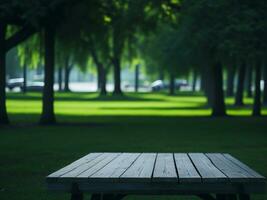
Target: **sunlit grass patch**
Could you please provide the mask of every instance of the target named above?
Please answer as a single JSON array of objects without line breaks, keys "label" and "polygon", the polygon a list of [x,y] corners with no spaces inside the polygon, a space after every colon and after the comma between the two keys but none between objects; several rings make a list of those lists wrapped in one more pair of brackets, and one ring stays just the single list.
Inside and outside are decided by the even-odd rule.
[{"label": "sunlit grass patch", "polygon": [[[111,116],[109,115],[116,116],[208,116],[211,114],[211,110],[207,105],[206,98],[200,94],[198,95],[193,95],[189,93],[179,93],[175,96],[170,96],[164,93],[126,93],[123,97],[109,95],[106,97],[101,97],[96,93],[55,93],[55,112],[60,115],[87,116]],[[41,114],[41,93],[30,93],[26,94],[10,93],[8,96],[7,106],[9,114]],[[227,98],[226,103],[228,107],[227,113],[230,115],[247,116],[251,115],[252,103],[252,99],[246,98],[244,100],[246,106],[242,107],[233,107],[234,98]],[[263,114],[267,114],[267,108],[262,109]]]}]

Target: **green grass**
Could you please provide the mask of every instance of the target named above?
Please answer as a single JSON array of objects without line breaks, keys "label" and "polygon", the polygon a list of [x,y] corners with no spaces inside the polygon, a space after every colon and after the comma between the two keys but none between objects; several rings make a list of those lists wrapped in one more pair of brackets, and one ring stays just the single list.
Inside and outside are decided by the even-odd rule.
[{"label": "green grass", "polygon": [[[267,122],[266,117],[250,118],[252,99],[244,99],[247,105],[243,108],[235,108],[231,105],[234,99],[227,99],[228,113],[235,116],[224,118],[213,118],[209,117],[211,111],[206,106],[204,97],[200,94],[181,93],[174,97],[163,94],[128,94],[123,97],[113,97],[99,98],[96,93],[89,94],[83,93],[56,93],[55,110],[59,124],[52,126],[38,126],[37,124],[41,110],[41,96],[37,93],[31,93],[26,95],[10,93],[7,101],[8,110],[12,125],[0,127],[0,200],[6,200],[25,199],[29,200],[42,199],[69,199],[69,195],[61,194],[50,194],[45,189],[45,176],[72,161],[92,151],[107,151],[114,152],[118,151],[139,152],[229,152],[267,177]],[[127,199],[167,199],[164,197],[130,197]],[[267,199],[267,195],[255,195],[252,199],[261,200]],[[171,199],[193,199],[184,197],[167,197]],[[267,115],[267,109],[263,108],[263,113]]]}]

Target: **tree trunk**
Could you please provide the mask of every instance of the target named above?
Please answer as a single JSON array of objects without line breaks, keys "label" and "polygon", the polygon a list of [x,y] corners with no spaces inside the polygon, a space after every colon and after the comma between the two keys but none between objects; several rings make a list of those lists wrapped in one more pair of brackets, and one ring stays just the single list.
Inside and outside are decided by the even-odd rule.
[{"label": "tree trunk", "polygon": [[264,70],[264,84],[263,99],[263,104],[266,105],[267,105],[267,66],[265,63]]},{"label": "tree trunk", "polygon": [[27,66],[28,65],[24,64],[23,69],[23,93],[26,93],[27,91]]},{"label": "tree trunk", "polygon": [[115,58],[113,59],[114,71],[114,90],[113,94],[116,95],[122,95],[121,84],[121,77],[120,75],[121,71],[120,60],[119,58]]},{"label": "tree trunk", "polygon": [[102,74],[101,70],[98,65],[100,64],[96,64],[97,66],[97,89],[98,91],[101,90],[101,72]]},{"label": "tree trunk", "polygon": [[206,68],[202,70],[201,79],[201,89],[204,93],[206,97],[208,106],[211,106],[213,101],[213,99],[212,101],[214,95],[211,93],[213,92],[212,89],[212,80],[211,80],[213,75],[211,73],[212,70],[210,68],[208,69]]},{"label": "tree trunk", "polygon": [[164,80],[164,73],[163,69],[160,69],[159,76],[159,80],[163,80],[162,81]]},{"label": "tree trunk", "polygon": [[99,61],[97,53],[94,45],[93,40],[91,40],[89,45],[90,47],[91,54],[94,61],[97,67],[98,79],[98,83],[97,87],[99,91],[100,89],[100,94],[101,96],[105,96],[107,94],[106,85],[106,71],[102,63]]},{"label": "tree trunk", "polygon": [[106,72],[102,64],[101,63],[100,69],[101,73],[100,71],[100,95],[105,96],[107,95],[106,84]]},{"label": "tree trunk", "polygon": [[55,31],[54,27],[50,26],[46,26],[45,29],[44,39],[45,45],[45,75],[44,79],[45,83],[43,91],[43,98],[42,113],[40,121],[41,124],[52,124],[56,122],[54,112],[54,93],[53,89],[54,81],[54,63],[55,43]]},{"label": "tree trunk", "polygon": [[171,89],[169,91],[170,95],[174,95],[175,93],[175,76],[172,74],[170,74],[170,84],[168,85],[170,85],[169,89]]},{"label": "tree trunk", "polygon": [[212,87],[213,100],[212,105],[212,116],[226,116],[226,112],[224,99],[223,82],[223,76],[222,67],[221,63],[217,63],[212,69],[213,76],[212,77],[213,82]]},{"label": "tree trunk", "polygon": [[255,89],[254,96],[253,111],[252,115],[255,116],[260,116],[261,114],[261,90],[260,86],[261,76],[261,66],[258,62],[257,65],[255,67]]},{"label": "tree trunk", "polygon": [[239,67],[238,76],[237,89],[235,99],[235,105],[238,106],[242,106],[244,105],[243,100],[244,83],[246,70],[246,66],[245,63],[242,63]]},{"label": "tree trunk", "polygon": [[135,92],[138,92],[139,86],[139,78],[140,64],[137,64],[135,67]]},{"label": "tree trunk", "polygon": [[60,66],[58,69],[58,90],[61,91],[62,91],[62,69]]},{"label": "tree trunk", "polygon": [[67,58],[65,65],[65,72],[64,76],[65,74],[64,79],[64,90],[65,92],[69,92],[70,91],[69,84],[70,72],[72,67],[69,66],[69,63]]},{"label": "tree trunk", "polygon": [[196,90],[197,78],[197,74],[195,69],[193,72],[192,88],[192,91],[195,92]]},{"label": "tree trunk", "polygon": [[236,67],[231,67],[228,69],[227,78],[227,84],[226,95],[229,97],[233,97],[234,95],[234,87],[235,75]]},{"label": "tree trunk", "polygon": [[6,108],[6,93],[5,89],[6,83],[6,59],[5,42],[6,28],[6,24],[4,24],[0,23],[0,124],[9,124],[9,121]]},{"label": "tree trunk", "polygon": [[247,71],[246,75],[247,74],[246,89],[247,93],[247,97],[251,98],[253,96],[252,91],[252,75],[253,75],[252,71],[252,67],[250,66],[247,67]]},{"label": "tree trunk", "polygon": [[205,91],[205,83],[203,75],[201,75],[200,82],[200,91]]}]

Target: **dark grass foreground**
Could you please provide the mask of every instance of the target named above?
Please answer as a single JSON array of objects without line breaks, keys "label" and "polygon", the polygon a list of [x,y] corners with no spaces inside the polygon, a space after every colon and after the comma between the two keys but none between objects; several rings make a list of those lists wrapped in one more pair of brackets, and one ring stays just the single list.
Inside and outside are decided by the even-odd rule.
[{"label": "dark grass foreground", "polygon": [[[38,126],[35,122],[39,115],[37,114],[19,114],[14,112],[10,115],[14,125],[0,128],[0,200],[6,200],[67,199],[71,198],[65,194],[51,194],[46,191],[45,186],[45,176],[57,169],[90,152],[101,152],[105,151],[114,152],[122,151],[135,152],[226,152],[232,154],[246,163],[267,177],[267,121],[266,117],[257,118],[247,117],[232,117],[215,119],[207,116],[192,117],[166,116],[121,116],[116,114],[107,116],[103,115],[98,116],[92,115],[81,116],[75,115],[65,115],[59,114],[57,117],[60,124],[52,126]],[[126,197],[130,199],[195,199],[191,197],[133,197]],[[260,200],[267,200],[267,195],[256,195],[251,199]],[[88,194],[85,199],[90,199]]]}]

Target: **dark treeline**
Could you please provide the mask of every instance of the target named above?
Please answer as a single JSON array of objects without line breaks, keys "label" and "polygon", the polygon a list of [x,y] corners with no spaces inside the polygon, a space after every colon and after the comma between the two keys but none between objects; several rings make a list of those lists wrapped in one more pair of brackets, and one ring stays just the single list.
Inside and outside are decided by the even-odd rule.
[{"label": "dark treeline", "polygon": [[[98,88],[102,96],[107,94],[106,86],[108,73],[113,73],[114,87],[113,95],[122,95],[121,82],[121,70],[123,62],[130,62],[137,57],[145,61],[146,71],[163,79],[163,76],[169,80],[170,95],[175,94],[175,79],[193,74],[192,84],[195,91],[197,80],[201,77],[201,88],[207,96],[208,102],[212,109],[212,116],[226,116],[225,95],[235,97],[235,106],[244,106],[243,96],[254,97],[253,116],[260,116],[262,100],[267,105],[267,95],[266,82],[267,76],[266,57],[267,5],[264,1],[202,0],[184,0],[180,1],[170,0],[59,0],[44,0],[27,1],[11,0],[1,1],[0,10],[0,124],[9,124],[6,108],[6,94],[5,90],[6,78],[5,56],[8,51],[14,47],[18,47],[18,54],[24,66],[24,80],[26,86],[27,70],[27,65],[44,65],[44,82],[42,111],[40,123],[45,124],[56,123],[54,112],[54,74],[57,69],[60,90],[69,91],[69,77],[73,67],[78,65],[83,71],[87,67],[89,59],[93,61],[98,75]],[[135,91],[138,91],[140,64],[135,62]],[[260,82],[263,77],[265,81],[264,93],[261,97]],[[226,90],[223,85],[223,75],[225,71],[227,75]]]}]

